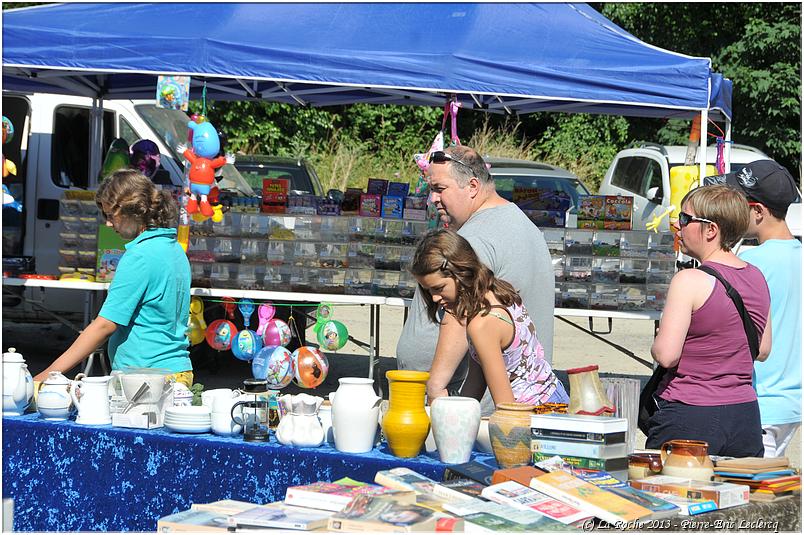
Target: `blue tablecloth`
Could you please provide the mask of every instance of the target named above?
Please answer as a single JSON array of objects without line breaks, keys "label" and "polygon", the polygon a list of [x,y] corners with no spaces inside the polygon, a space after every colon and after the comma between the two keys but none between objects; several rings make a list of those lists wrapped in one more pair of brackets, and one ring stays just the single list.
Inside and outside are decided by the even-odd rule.
[{"label": "blue tablecloth", "polygon": [[[86,426],[70,422],[46,422],[36,414],[3,418],[3,498],[14,498],[14,531],[155,531],[158,518],[189,508],[194,503],[205,503],[227,498],[258,503],[267,503],[283,499],[287,487],[319,481],[330,481],[345,477],[372,483],[376,471],[403,466],[440,481],[447,466],[429,454],[410,459],[396,458],[384,445],[366,454],[344,454],[327,445],[316,448],[283,447],[272,435],[270,443],[248,443],[239,438],[223,438],[211,434],[189,435],[171,433],[165,430],[140,430],[103,426]],[[472,458],[496,466],[492,456],[476,452]]]}]

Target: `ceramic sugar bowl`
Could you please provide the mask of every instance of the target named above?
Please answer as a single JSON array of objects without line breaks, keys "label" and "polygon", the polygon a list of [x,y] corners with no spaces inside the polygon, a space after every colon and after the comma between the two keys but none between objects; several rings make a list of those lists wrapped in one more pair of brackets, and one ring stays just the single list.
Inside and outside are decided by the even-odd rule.
[{"label": "ceramic sugar bowl", "polygon": [[37,399],[37,408],[41,416],[47,420],[65,420],[69,418],[72,407],[72,400],[70,394],[72,382],[68,379],[59,371],[52,371],[42,384],[39,391]]},{"label": "ceramic sugar bowl", "polygon": [[297,395],[284,395],[279,397],[278,401],[285,411],[285,415],[280,421],[276,431],[277,440],[282,444],[303,447],[315,447],[321,445],[325,438],[322,426],[317,416],[318,409],[323,401],[323,398],[302,393]]},{"label": "ceramic sugar bowl", "polygon": [[34,390],[33,379],[21,354],[17,353],[15,348],[9,348],[8,352],[3,354],[3,416],[17,416],[22,415],[32,399]]}]

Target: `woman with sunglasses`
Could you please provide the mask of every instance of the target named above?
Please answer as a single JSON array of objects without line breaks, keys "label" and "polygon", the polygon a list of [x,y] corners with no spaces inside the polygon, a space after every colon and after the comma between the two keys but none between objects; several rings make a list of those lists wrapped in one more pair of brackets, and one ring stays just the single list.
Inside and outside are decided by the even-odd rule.
[{"label": "woman with sunglasses", "polygon": [[[687,269],[676,274],[671,281],[659,329],[651,350],[654,360],[668,371],[654,394],[658,409],[651,418],[646,448],[655,448],[672,439],[702,440],[709,444],[709,454],[739,457],[763,456],[762,432],[756,393],[752,385],[753,361],[743,323],[734,303],[718,280],[699,269]],[[745,195],[727,186],[705,186],[692,191],[683,198],[677,234],[682,252],[717,271],[740,295],[761,340],[757,360],[766,360],[771,343],[769,290],[762,274],[756,267],[739,259],[730,250],[748,229],[749,215]]]},{"label": "woman with sunglasses", "polygon": [[127,368],[159,368],[188,387],[192,386],[193,377],[186,333],[189,317],[190,289],[190,264],[177,239],[178,206],[168,192],[158,190],[152,181],[137,171],[125,169],[114,172],[102,182],[96,194],[96,202],[111,227],[124,239],[130,240],[119,262],[106,299],[97,318],[88,325],[71,346],[46,369],[33,379],[43,381],[51,371],[67,372],[108,340],[112,370],[123,370]]}]

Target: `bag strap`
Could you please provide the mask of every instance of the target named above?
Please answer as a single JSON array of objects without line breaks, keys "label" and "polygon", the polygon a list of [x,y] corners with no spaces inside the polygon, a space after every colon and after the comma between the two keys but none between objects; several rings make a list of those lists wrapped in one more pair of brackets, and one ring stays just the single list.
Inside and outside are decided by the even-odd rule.
[{"label": "bag strap", "polygon": [[747,335],[750,352],[753,360],[756,360],[759,353],[759,343],[756,325],[751,319],[746,310],[742,299],[739,293],[735,290],[731,284],[726,281],[718,271],[711,267],[701,265],[696,268],[718,279],[724,287],[728,296],[732,299],[742,320],[746,335]]}]

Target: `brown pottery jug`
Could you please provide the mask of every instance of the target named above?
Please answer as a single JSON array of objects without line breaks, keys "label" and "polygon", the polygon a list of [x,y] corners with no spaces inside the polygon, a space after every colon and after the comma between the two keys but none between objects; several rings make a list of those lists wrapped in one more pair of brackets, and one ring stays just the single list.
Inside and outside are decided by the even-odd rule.
[{"label": "brown pottery jug", "polygon": [[698,481],[710,481],[714,474],[714,466],[708,454],[708,443],[703,441],[687,440],[672,440],[663,444],[661,448],[662,465],[662,475],[681,477]]},{"label": "brown pottery jug", "polygon": [[652,453],[635,453],[628,455],[628,476],[629,480],[634,480],[643,479],[647,477],[660,474],[662,471],[662,462],[660,454]]},{"label": "brown pottery jug", "polygon": [[508,468],[530,464],[531,460],[531,416],[534,412],[535,406],[521,403],[499,403],[495,411],[489,419],[489,433],[492,449],[498,464],[501,468]]}]

